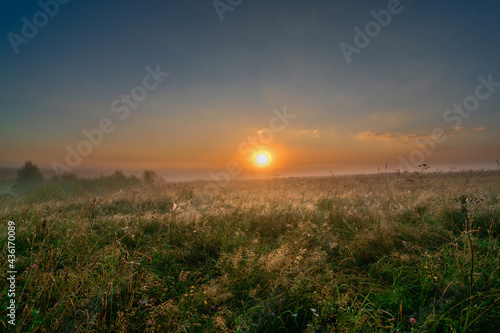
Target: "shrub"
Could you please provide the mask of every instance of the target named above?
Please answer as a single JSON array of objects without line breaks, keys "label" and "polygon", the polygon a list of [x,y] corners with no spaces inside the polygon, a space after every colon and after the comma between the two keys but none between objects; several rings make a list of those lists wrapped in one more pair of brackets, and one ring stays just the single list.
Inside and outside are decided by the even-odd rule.
[{"label": "shrub", "polygon": [[16,180],[18,186],[24,189],[28,187],[34,187],[43,183],[44,179],[38,166],[34,163],[30,161],[26,161],[22,168],[18,170]]}]

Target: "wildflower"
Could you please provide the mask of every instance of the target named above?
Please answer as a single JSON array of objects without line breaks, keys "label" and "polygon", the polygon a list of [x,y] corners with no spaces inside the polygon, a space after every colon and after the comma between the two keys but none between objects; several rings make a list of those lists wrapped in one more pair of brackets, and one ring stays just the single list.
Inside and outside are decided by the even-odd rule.
[{"label": "wildflower", "polygon": [[410,322],[412,325],[416,324],[416,319],[415,318],[411,318],[410,321]]},{"label": "wildflower", "polygon": [[311,307],[311,311],[315,313],[316,313],[316,309],[312,308]]},{"label": "wildflower", "polygon": [[391,318],[387,320],[390,322],[395,322],[395,318]]},{"label": "wildflower", "polygon": [[38,266],[36,264],[32,264],[34,265],[30,266],[30,268],[34,269]]},{"label": "wildflower", "polygon": [[298,313],[295,313],[291,315],[294,317],[295,319],[298,315]]}]

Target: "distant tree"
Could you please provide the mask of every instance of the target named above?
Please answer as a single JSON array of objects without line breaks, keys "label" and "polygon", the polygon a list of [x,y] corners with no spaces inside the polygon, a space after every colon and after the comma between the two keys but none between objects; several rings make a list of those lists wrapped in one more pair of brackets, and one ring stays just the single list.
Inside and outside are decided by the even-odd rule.
[{"label": "distant tree", "polygon": [[16,180],[17,184],[22,187],[27,187],[39,185],[43,183],[44,179],[38,166],[34,163],[30,161],[26,161],[22,168],[18,170]]},{"label": "distant tree", "polygon": [[150,184],[154,182],[154,180],[158,178],[158,175],[153,171],[149,170],[145,170],[143,173],[142,177],[145,184]]},{"label": "distant tree", "polygon": [[98,179],[99,184],[104,186],[110,189],[118,189],[125,188],[130,186],[137,185],[141,181],[136,177],[127,177],[121,170],[117,170],[112,174],[108,176],[100,175],[100,177],[95,179]]},{"label": "distant tree", "polygon": [[126,181],[126,177],[121,170],[118,170],[114,172],[110,177],[111,180],[117,182],[122,182]]},{"label": "distant tree", "polygon": [[56,181],[67,182],[73,182],[78,180],[78,177],[76,173],[74,172],[65,172],[58,176],[57,174],[52,177],[51,180],[51,181],[56,182]]},{"label": "distant tree", "polygon": [[422,164],[417,166],[421,168],[421,171],[423,175],[424,171],[430,168],[430,166],[426,164]]},{"label": "distant tree", "polygon": [[62,181],[69,182],[78,180],[78,177],[76,173],[74,172],[64,172],[61,176]]}]

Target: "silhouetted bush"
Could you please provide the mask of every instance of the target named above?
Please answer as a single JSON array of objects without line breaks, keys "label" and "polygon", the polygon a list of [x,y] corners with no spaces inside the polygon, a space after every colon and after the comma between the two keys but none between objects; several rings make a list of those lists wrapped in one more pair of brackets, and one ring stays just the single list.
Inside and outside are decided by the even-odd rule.
[{"label": "silhouetted bush", "polygon": [[24,189],[37,186],[43,184],[44,178],[38,166],[34,163],[30,161],[26,161],[22,168],[18,170],[16,179],[16,183],[20,189]]},{"label": "silhouetted bush", "polygon": [[143,173],[142,177],[145,184],[150,184],[154,182],[158,177],[156,173],[153,171],[149,170],[145,170]]},{"label": "silhouetted bush", "polygon": [[113,173],[112,175],[108,176],[101,176],[95,179],[99,181],[96,183],[107,189],[120,189],[127,188],[139,185],[141,183],[140,179],[133,175],[129,177],[125,176],[122,171],[118,170]]}]

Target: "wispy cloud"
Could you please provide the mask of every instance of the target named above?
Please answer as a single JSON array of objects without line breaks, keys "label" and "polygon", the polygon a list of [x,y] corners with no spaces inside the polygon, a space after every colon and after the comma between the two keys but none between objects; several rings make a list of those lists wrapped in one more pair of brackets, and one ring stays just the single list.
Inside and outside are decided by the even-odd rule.
[{"label": "wispy cloud", "polygon": [[335,130],[321,130],[317,128],[315,129],[306,129],[305,128],[301,129],[291,130],[290,133],[296,136],[301,136],[305,135],[309,136],[313,136],[328,135],[335,134]]},{"label": "wispy cloud", "polygon": [[[417,140],[433,139],[433,135],[425,135],[417,133],[412,133],[408,134],[396,132],[378,132],[367,131],[359,133],[354,137],[357,139],[367,141],[380,141],[397,144],[408,144],[413,142]],[[451,137],[459,135],[466,135],[469,131],[465,127],[461,126],[447,132],[445,134]],[[488,129],[487,127],[477,127],[471,129],[475,132],[484,131]]]},{"label": "wispy cloud", "polygon": [[320,130],[318,129],[311,130],[309,129],[302,129],[297,131],[298,134],[312,134],[316,135],[320,133]]},{"label": "wispy cloud", "polygon": [[415,133],[410,134],[406,134],[394,132],[376,132],[366,131],[356,135],[356,138],[362,140],[375,140],[403,144],[415,141],[416,140],[420,140],[432,138],[432,136],[419,134]]},{"label": "wispy cloud", "polygon": [[433,137],[430,135],[414,134],[411,134],[407,135],[402,135],[400,136],[401,140],[405,142],[409,142],[417,140],[427,139],[431,139]]},{"label": "wispy cloud", "polygon": [[447,135],[451,136],[455,136],[461,134],[465,134],[466,132],[465,127],[461,126],[463,127],[457,127],[453,130],[447,132]]},{"label": "wispy cloud", "polygon": [[394,133],[386,132],[375,132],[367,131],[357,134],[356,137],[357,139],[366,140],[373,140],[388,141],[392,141],[396,138]]}]

